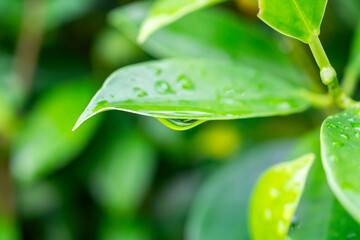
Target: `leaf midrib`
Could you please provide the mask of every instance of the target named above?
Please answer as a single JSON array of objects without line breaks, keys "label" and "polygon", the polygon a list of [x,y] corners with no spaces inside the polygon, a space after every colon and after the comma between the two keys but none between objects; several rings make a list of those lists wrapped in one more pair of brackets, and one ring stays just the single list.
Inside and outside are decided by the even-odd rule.
[{"label": "leaf midrib", "polygon": [[311,32],[310,28],[307,22],[305,17],[302,12],[297,2],[297,0],[292,0],[301,17],[305,25],[308,30],[308,31],[311,35],[312,31]]}]

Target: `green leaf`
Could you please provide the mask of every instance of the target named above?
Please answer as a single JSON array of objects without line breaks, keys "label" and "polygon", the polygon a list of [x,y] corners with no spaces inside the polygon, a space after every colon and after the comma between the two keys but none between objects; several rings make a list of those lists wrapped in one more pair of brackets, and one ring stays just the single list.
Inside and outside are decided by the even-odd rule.
[{"label": "green leaf", "polygon": [[254,240],[271,239],[285,239],[294,213],[300,200],[306,181],[307,175],[315,157],[314,154],[308,154],[293,161],[281,163],[272,167],[266,171],[260,179],[253,194],[250,210],[250,223],[252,236]]},{"label": "green leaf", "polygon": [[321,135],[322,159],[328,182],[332,190],[340,202],[348,212],[352,215],[354,219],[360,222],[360,180],[359,176],[360,172],[360,153],[359,149],[360,145],[360,108],[358,107],[352,107],[345,111],[329,117],[324,122],[322,126]]},{"label": "green leaf", "polygon": [[249,197],[258,177],[269,167],[285,158],[294,143],[288,140],[277,141],[256,146],[225,163],[206,179],[197,194],[191,208],[186,226],[186,240],[219,240],[250,239],[248,232],[248,217]]},{"label": "green leaf", "polygon": [[189,13],[211,5],[221,2],[226,0],[180,0],[182,1],[174,0],[156,0],[150,11],[149,15],[144,22],[141,28],[138,39],[139,42],[145,42],[146,38],[158,29],[175,21],[180,18]]},{"label": "green leaf", "polygon": [[[284,43],[281,44],[270,35],[253,23],[239,17],[224,9],[215,8],[211,8],[192,13],[173,23],[159,30],[148,38],[144,43],[140,45],[144,50],[156,58],[179,57],[213,58],[218,59],[232,60],[250,65],[253,67],[278,75],[301,86],[309,86],[314,83],[302,72],[297,69],[280,47]],[[135,41],[141,23],[145,17],[150,5],[145,2],[136,2],[120,8],[113,11],[110,15],[110,22],[125,35],[129,38]]]},{"label": "green leaf", "polygon": [[79,119],[74,129],[87,119],[100,112],[107,110],[120,110],[158,118],[168,118],[181,120],[171,121],[170,125],[175,125],[175,128],[186,129],[197,124],[197,121],[189,121],[183,119],[210,120],[233,119],[280,115],[284,115],[305,110],[310,104],[299,95],[302,90],[284,81],[246,66],[223,61],[190,59],[154,61],[135,65],[123,68],[112,74],[106,81]]},{"label": "green leaf", "polygon": [[258,17],[273,28],[282,33],[300,40],[306,43],[309,43],[311,38],[320,34],[320,27],[327,4],[327,0],[279,0],[275,1],[271,0],[259,0],[260,4],[260,10]]},{"label": "green leaf", "polygon": [[91,174],[90,183],[92,193],[94,197],[109,214],[122,216],[127,215],[132,216],[140,205],[151,183],[154,173],[156,163],[153,149],[149,144],[139,133],[134,130],[130,131],[112,127],[112,132],[107,134],[104,138],[105,143],[100,146],[102,150],[97,154],[96,158],[101,160],[94,167]]},{"label": "green leaf", "polygon": [[314,153],[316,157],[314,163],[309,172],[307,179],[306,185],[299,204],[292,220],[292,223],[288,234],[291,239],[296,240],[310,239],[325,240],[333,240],[354,239],[360,235],[360,230],[359,226],[337,201],[328,185],[322,165],[321,160],[319,130],[316,130],[302,137],[291,154],[291,158],[295,158],[307,153],[310,152]]},{"label": "green leaf", "polygon": [[46,93],[38,100],[33,109],[26,118],[23,126],[18,133],[14,140],[12,152],[11,167],[12,173],[16,180],[23,182],[32,182],[56,170],[70,162],[87,144],[95,131],[99,121],[95,119],[85,126],[76,134],[72,133],[71,129],[73,122],[90,97],[94,89],[92,84],[85,82],[73,82],[58,87]]}]

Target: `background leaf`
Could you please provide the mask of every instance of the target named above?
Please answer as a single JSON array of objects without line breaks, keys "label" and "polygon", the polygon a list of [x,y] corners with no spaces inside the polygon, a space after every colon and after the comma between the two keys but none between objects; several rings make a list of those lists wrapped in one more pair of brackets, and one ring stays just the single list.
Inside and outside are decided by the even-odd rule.
[{"label": "background leaf", "polygon": [[11,161],[12,174],[19,182],[30,182],[40,178],[67,164],[71,160],[87,145],[98,124],[100,119],[95,119],[85,126],[77,134],[71,133],[71,127],[77,116],[88,100],[92,93],[94,88],[92,84],[85,82],[73,82],[58,87],[48,92],[38,100],[34,108],[27,117],[26,121],[15,137],[13,145],[13,153]]},{"label": "background leaf", "polygon": [[332,190],[344,208],[360,223],[360,210],[358,206],[360,205],[360,182],[359,178],[360,170],[360,158],[358,149],[360,145],[360,111],[358,107],[352,107],[345,111],[329,117],[325,120],[322,126],[321,135],[322,159],[328,182]]},{"label": "background leaf", "polygon": [[294,213],[300,200],[305,184],[309,170],[312,165],[315,155],[310,153],[295,160],[278,164],[269,168],[260,178],[254,191],[250,208],[250,220],[252,236],[254,240],[271,239],[286,239],[287,233]]},{"label": "background leaf", "polygon": [[191,12],[220,2],[225,0],[184,0],[180,1],[176,0],[156,0],[150,11],[149,15],[142,25],[139,35],[139,41],[141,42],[145,41],[148,36],[155,31],[163,26],[175,21],[185,15]]},{"label": "background leaf", "polygon": [[[308,102],[298,95],[301,90],[280,79],[245,66],[238,65],[228,62],[204,60],[187,60],[167,60],[150,62],[127,67],[119,70],[110,76],[96,95],[79,119],[75,127],[76,128],[87,119],[101,111],[110,110],[121,110],[159,118],[190,119],[205,120],[228,119],[244,118],[279,115],[284,115],[305,110],[308,106]],[[170,123],[170,124],[187,128],[185,124],[196,125],[196,121],[183,122],[177,120]]]},{"label": "background leaf", "polygon": [[151,184],[155,168],[155,156],[152,148],[146,140],[138,132],[129,132],[122,128],[112,128],[112,133],[108,134],[107,138],[96,158],[101,159],[93,168],[90,179],[90,185],[92,193],[94,197],[106,211],[109,214],[115,216],[133,216],[139,206],[144,198],[147,191]]},{"label": "background leaf", "polygon": [[290,148],[292,147],[292,141],[286,140],[262,144],[251,149],[223,165],[222,167],[218,169],[205,181],[196,195],[195,200],[189,214],[186,231],[186,240],[216,240],[221,239],[226,240],[241,239],[249,239],[248,229],[248,217],[249,197],[257,179],[265,169],[274,164],[279,162],[286,157]]},{"label": "background leaf", "polygon": [[327,2],[327,0],[294,0],[290,1],[286,0],[279,0],[275,1],[269,0],[259,0],[260,7],[259,18],[261,19],[275,29],[284,34],[298,39],[306,43],[309,43],[312,36],[318,36],[320,33],[320,28]]},{"label": "background leaf", "polygon": [[293,158],[297,157],[309,152],[313,152],[316,156],[314,163],[309,173],[304,191],[301,200],[293,218],[289,233],[290,238],[295,240],[310,239],[329,240],[356,239],[360,234],[360,230],[359,226],[338,202],[329,187],[326,178],[321,162],[320,149],[320,143],[319,132],[318,130],[305,135],[305,136],[300,139],[290,157]]},{"label": "background leaf", "polygon": [[[283,52],[289,51],[283,43],[280,43],[256,25],[243,18],[223,9],[217,8],[211,8],[192,13],[173,23],[159,30],[148,38],[144,43],[140,45],[144,50],[156,58],[177,57],[186,57],[209,58],[230,60],[253,66],[251,67],[262,69],[285,78],[288,80],[303,86],[311,86],[308,76],[295,67],[289,58],[289,56]],[[135,41],[141,22],[143,21],[149,8],[148,2],[136,2],[114,10],[110,15],[110,23],[117,28],[129,38]]]}]

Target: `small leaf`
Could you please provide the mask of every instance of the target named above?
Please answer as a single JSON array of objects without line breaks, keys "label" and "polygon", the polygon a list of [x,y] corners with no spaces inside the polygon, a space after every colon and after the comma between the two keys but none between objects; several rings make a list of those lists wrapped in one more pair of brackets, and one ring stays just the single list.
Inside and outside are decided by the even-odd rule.
[{"label": "small leaf", "polygon": [[[140,47],[156,58],[171,58],[176,57],[207,58],[231,60],[249,65],[257,69],[261,69],[275,75],[278,75],[301,86],[310,86],[314,82],[296,67],[290,60],[288,55],[281,48],[279,42],[252,22],[247,21],[247,20],[224,9],[216,8],[210,8],[191,13],[170,25],[163,27],[149,37]],[[109,18],[112,25],[118,29],[129,38],[135,41],[141,23],[144,19],[149,8],[148,2],[136,2],[112,11]]]},{"label": "small leaf", "polygon": [[312,36],[318,36],[320,33],[320,27],[327,4],[327,0],[275,0],[277,1],[269,0],[259,0],[260,6],[259,18],[272,27],[282,33],[300,40],[306,43],[309,43]]},{"label": "small leaf", "polygon": [[175,21],[180,18],[189,13],[208,6],[221,2],[226,0],[180,0],[182,1],[176,0],[156,0],[151,10],[149,15],[143,24],[140,31],[138,39],[139,42],[144,42],[148,36],[158,29]]},{"label": "small leaf", "polygon": [[360,146],[360,108],[358,107],[352,107],[342,113],[339,113],[326,119],[322,126],[321,135],[322,159],[328,182],[332,190],[340,202],[353,218],[360,223],[360,177],[360,154],[359,150]]},{"label": "small leaf", "polygon": [[287,140],[285,141],[276,141],[258,145],[234,158],[226,162],[220,167],[214,171],[212,175],[208,177],[197,193],[189,214],[188,220],[186,226],[186,240],[219,240],[250,239],[248,232],[248,219],[249,197],[258,177],[270,166],[277,163],[286,157],[294,142]]},{"label": "small leaf", "polygon": [[207,60],[175,59],[173,60],[153,61],[123,68],[112,74],[106,81],[79,119],[74,129],[87,119],[100,112],[107,110],[120,110],[158,118],[208,120],[233,119],[280,115],[284,115],[305,110],[310,104],[299,95],[302,90],[276,77],[255,70],[246,66],[223,61]]},{"label": "small leaf", "polygon": [[16,180],[25,183],[34,181],[56,170],[70,162],[86,145],[98,125],[100,119],[95,119],[81,129],[78,134],[71,133],[71,127],[79,112],[83,108],[93,91],[93,86],[87,82],[80,82],[76,83],[72,82],[58,87],[44,94],[35,105],[33,109],[26,118],[24,124],[15,137],[13,144],[11,164],[11,171]]},{"label": "small leaf", "polygon": [[264,174],[260,179],[253,195],[250,210],[250,216],[251,232],[254,240],[271,239],[285,239],[294,213],[296,209],[303,191],[308,173],[314,159],[314,154],[308,154],[294,161],[281,163],[272,167],[264,173]]}]

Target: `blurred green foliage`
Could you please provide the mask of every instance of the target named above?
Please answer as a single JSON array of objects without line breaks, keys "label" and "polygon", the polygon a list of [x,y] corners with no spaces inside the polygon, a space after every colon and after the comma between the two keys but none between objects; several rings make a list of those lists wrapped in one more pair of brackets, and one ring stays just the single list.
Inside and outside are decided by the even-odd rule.
[{"label": "blurred green foliage", "polygon": [[[69,240],[73,239],[168,240],[190,240],[249,239],[247,215],[250,194],[259,175],[268,167],[286,159],[294,159],[307,151],[314,139],[307,137],[293,150],[298,137],[311,130],[323,120],[324,113],[312,110],[293,116],[206,123],[188,132],[173,132],[154,119],[117,112],[110,112],[87,121],[76,133],[70,132],[77,118],[109,73],[127,64],[168,57],[192,57],[219,58],[261,66],[279,75],[293,76],[289,81],[315,88],[310,68],[299,65],[296,56],[309,57],[302,45],[274,34],[255,18],[254,1],[247,0],[231,1],[209,9],[193,13],[156,32],[142,46],[136,43],[136,35],[150,5],[141,1],[119,0],[0,0],[0,240],[33,239]],[[290,235],[294,239],[354,239],[360,236],[359,231],[352,231],[358,226],[335,199],[325,182],[325,177],[318,157],[309,175],[303,198],[293,220]],[[328,53],[340,70],[345,68],[348,47],[357,24],[360,8],[357,0],[333,0],[325,18],[333,23],[323,29],[325,46],[337,49]],[[24,34],[24,16],[29,8],[43,7],[46,13],[40,41],[39,58],[29,63],[35,70],[31,87],[25,86],[20,69],[13,66],[17,59],[26,58],[34,48],[28,46],[27,51],[19,51],[20,35]],[[25,34],[25,43],[39,40]],[[327,199],[321,207],[319,199]],[[311,231],[316,223],[317,231]],[[298,231],[299,227],[308,231]]]}]

